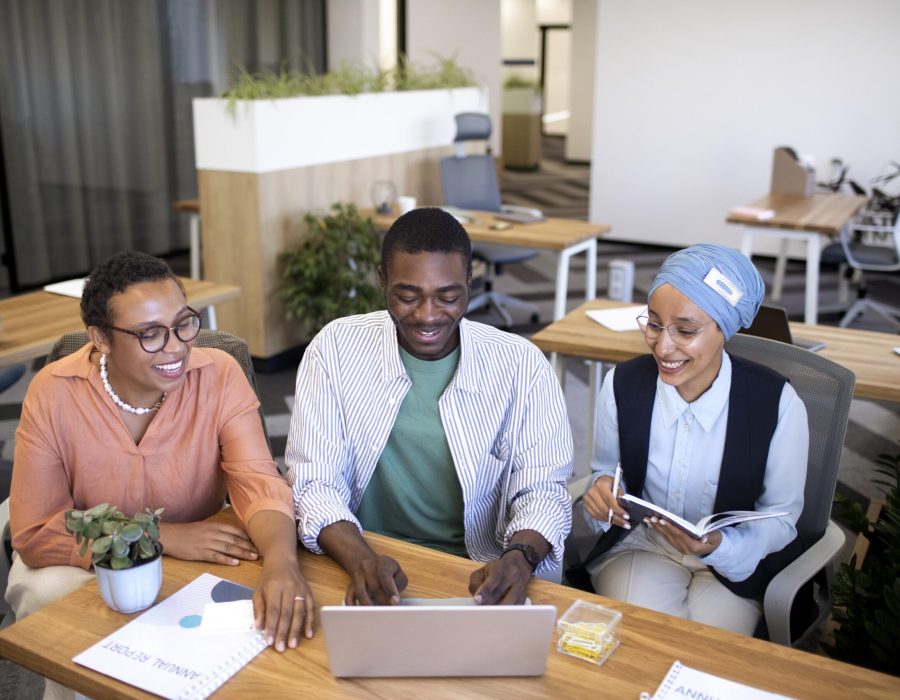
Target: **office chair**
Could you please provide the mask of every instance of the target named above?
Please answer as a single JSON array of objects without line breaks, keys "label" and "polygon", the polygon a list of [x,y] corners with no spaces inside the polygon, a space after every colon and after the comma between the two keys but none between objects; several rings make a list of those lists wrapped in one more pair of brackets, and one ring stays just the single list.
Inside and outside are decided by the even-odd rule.
[{"label": "office chair", "polygon": [[[830,519],[830,515],[855,379],[851,371],[822,356],[799,347],[755,336],[735,334],[724,347],[731,355],[741,357],[772,369],[787,377],[806,407],[809,427],[809,447],[803,509],[796,526],[804,552],[774,577],[767,587],[764,598],[764,616],[758,634],[784,646],[802,646],[811,638],[830,612],[832,603],[831,586],[833,574],[832,561],[846,540],[842,530]],[[579,497],[573,517],[573,533],[566,541],[565,569],[578,565],[592,548],[597,538],[584,523],[583,501]],[[584,493],[588,478],[570,486],[570,492]],[[582,580],[568,583],[582,587],[590,583]]]},{"label": "office chair", "polygon": [[822,262],[849,266],[848,273],[852,270],[859,273],[857,299],[838,322],[841,327],[848,327],[862,314],[867,311],[877,314],[896,331],[900,333],[900,308],[869,298],[865,279],[865,271],[900,272],[900,212],[863,212],[860,216],[863,222],[847,227],[841,231],[839,242],[826,246],[822,253]]},{"label": "office chair", "polygon": [[[440,160],[444,204],[454,207],[497,212],[503,211],[530,214],[540,214],[532,210],[502,205],[494,160],[490,154],[464,154],[464,141],[488,140],[491,132],[490,118],[487,114],[475,113],[460,113],[455,116],[457,131],[455,139],[456,153]],[[502,265],[526,261],[537,256],[537,250],[510,246],[475,243],[473,247],[473,257],[486,263],[487,270],[484,281],[484,291],[470,300],[467,313],[488,305],[496,309],[508,327],[513,324],[509,310],[529,312],[533,323],[540,319],[537,306],[493,290],[493,274],[502,274]]]},{"label": "office chair", "polygon": [[[225,332],[202,328],[193,343],[195,347],[215,348],[225,351],[236,359],[258,398],[259,393],[251,358],[247,344],[243,339]],[[4,597],[11,563],[9,521],[9,500],[5,499],[0,505],[0,602],[0,613],[9,612],[3,619],[3,626],[10,625],[12,616]],[[47,363],[52,362],[68,355],[84,346],[89,341],[85,330],[65,334],[57,340],[47,358]],[[269,439],[261,404],[259,413],[267,443]]]}]

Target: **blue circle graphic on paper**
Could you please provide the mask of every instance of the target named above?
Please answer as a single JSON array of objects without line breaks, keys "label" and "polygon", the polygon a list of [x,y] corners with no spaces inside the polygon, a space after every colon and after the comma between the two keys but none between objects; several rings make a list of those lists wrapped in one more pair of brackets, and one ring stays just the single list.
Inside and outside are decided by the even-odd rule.
[{"label": "blue circle graphic on paper", "polygon": [[188,615],[184,617],[179,621],[179,625],[184,628],[195,628],[200,626],[202,618],[202,615],[198,615]]}]

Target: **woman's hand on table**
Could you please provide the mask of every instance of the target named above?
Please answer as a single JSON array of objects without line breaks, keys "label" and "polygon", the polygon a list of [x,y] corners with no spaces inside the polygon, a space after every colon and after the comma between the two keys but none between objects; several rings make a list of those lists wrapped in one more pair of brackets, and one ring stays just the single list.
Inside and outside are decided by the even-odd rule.
[{"label": "woman's hand on table", "polygon": [[257,629],[263,630],[268,644],[280,652],[297,647],[301,633],[307,638],[312,638],[315,618],[315,602],[311,591],[305,579],[300,573],[296,558],[289,557],[281,558],[271,556],[263,560],[263,568],[253,596],[254,614]]},{"label": "woman's hand on table", "polygon": [[202,521],[190,523],[160,523],[160,540],[166,555],[185,560],[205,561],[218,564],[237,566],[241,560],[253,561],[259,558],[258,550],[243,529],[234,525],[213,521]]}]

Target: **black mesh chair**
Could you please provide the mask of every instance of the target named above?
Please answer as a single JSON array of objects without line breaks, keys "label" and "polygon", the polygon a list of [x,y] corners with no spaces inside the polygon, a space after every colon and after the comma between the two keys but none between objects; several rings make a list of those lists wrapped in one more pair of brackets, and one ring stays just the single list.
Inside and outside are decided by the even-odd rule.
[{"label": "black mesh chair", "polygon": [[[512,209],[502,206],[494,159],[490,154],[465,154],[463,144],[467,141],[486,141],[492,132],[488,114],[474,113],[456,114],[457,133],[455,138],[456,154],[443,158],[440,162],[444,203],[452,207],[495,212]],[[487,271],[484,281],[484,291],[471,299],[467,311],[472,311],[489,305],[497,310],[507,325],[513,325],[509,310],[523,311],[529,314],[533,323],[539,320],[538,309],[535,305],[493,290],[493,275],[502,273],[502,265],[521,262],[537,257],[537,250],[511,246],[476,243],[473,247],[473,257],[486,263]]]}]

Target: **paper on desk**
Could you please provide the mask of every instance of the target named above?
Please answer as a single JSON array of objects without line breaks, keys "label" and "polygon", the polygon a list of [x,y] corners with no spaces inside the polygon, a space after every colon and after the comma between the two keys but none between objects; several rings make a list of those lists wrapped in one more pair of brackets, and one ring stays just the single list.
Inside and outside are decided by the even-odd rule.
[{"label": "paper on desk", "polygon": [[61,295],[72,297],[79,299],[81,298],[84,285],[86,278],[77,278],[47,285],[43,287],[44,291]]},{"label": "paper on desk", "polygon": [[771,209],[763,209],[758,207],[748,206],[736,206],[729,209],[729,214],[736,216],[754,219],[762,221],[770,219],[775,216],[775,211]]},{"label": "paper on desk", "polygon": [[205,632],[234,631],[238,630],[251,631],[255,629],[255,625],[252,600],[245,599],[226,602],[211,602],[205,604],[199,630]]},{"label": "paper on desk", "polygon": [[611,309],[594,309],[586,311],[587,316],[598,323],[614,331],[630,331],[639,329],[636,317],[646,309],[646,305],[636,305]]}]

